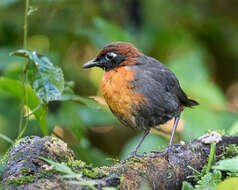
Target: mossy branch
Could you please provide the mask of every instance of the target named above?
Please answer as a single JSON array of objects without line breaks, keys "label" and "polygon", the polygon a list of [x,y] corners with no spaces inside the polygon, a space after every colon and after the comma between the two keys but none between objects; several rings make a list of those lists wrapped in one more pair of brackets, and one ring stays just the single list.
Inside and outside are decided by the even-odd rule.
[{"label": "mossy branch", "polygon": [[[194,184],[198,178],[190,177],[197,174],[193,171],[200,173],[205,166],[210,170],[212,166],[207,167],[208,159],[211,166],[213,160],[217,161],[221,159],[238,155],[237,147],[238,143],[238,137],[227,137],[223,136],[220,142],[215,145],[205,144],[199,140],[195,140],[188,144],[182,145],[174,145],[168,154],[152,153],[145,155],[139,159],[132,159],[124,163],[119,163],[109,167],[93,168],[87,165],[83,162],[75,159],[74,153],[67,147],[67,144],[60,140],[52,137],[28,137],[21,139],[15,144],[10,152],[3,176],[3,185],[4,189],[18,189],[23,190],[30,189],[34,190],[41,189],[78,189],[76,190],[85,189],[116,189],[120,188],[122,190],[126,189],[135,190],[148,188],[149,189],[158,189],[162,190],[175,189],[180,189],[184,180]],[[228,149],[232,144],[234,151]]]}]

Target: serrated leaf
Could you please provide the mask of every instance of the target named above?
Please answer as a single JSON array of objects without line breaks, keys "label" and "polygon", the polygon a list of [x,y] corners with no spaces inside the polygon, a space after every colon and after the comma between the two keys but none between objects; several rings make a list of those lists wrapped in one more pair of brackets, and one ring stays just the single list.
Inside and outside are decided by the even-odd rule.
[{"label": "serrated leaf", "polygon": [[[13,96],[19,99],[22,99],[23,97],[23,86],[22,82],[15,80],[10,79],[1,77],[0,80],[0,92],[2,89],[2,91],[10,93]],[[25,104],[32,110],[33,110],[38,106],[40,105],[40,101],[35,92],[31,87],[30,85],[25,84]],[[42,108],[44,107],[41,107],[38,109],[33,113],[37,120],[43,134],[44,135],[48,135],[48,132],[46,118],[46,113],[45,109]]]},{"label": "serrated leaf", "polygon": [[62,70],[58,67],[54,66],[53,64],[47,57],[39,55],[34,51],[31,52],[23,49],[15,52],[10,55],[15,56],[19,56],[27,58],[30,62],[29,62],[27,70],[27,74],[28,80],[34,90],[41,101],[41,103],[47,103],[50,101],[59,100],[64,89],[64,78]]},{"label": "serrated leaf", "polygon": [[214,167],[213,165],[213,169],[221,170],[223,171],[238,172],[238,157],[234,157],[236,158],[232,158],[218,161]]}]

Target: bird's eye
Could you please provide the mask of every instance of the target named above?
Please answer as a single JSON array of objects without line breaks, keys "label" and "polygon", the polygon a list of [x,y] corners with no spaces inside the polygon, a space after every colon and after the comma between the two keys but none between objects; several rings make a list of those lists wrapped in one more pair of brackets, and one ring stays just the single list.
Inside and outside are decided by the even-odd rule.
[{"label": "bird's eye", "polygon": [[112,52],[110,52],[105,55],[106,60],[112,60],[115,56],[116,58],[117,54]]}]

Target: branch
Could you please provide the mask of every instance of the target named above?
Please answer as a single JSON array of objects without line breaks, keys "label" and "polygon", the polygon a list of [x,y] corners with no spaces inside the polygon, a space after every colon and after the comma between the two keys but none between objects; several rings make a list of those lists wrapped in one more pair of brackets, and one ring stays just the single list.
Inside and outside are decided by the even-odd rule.
[{"label": "branch", "polygon": [[[193,184],[196,182],[194,178],[188,178],[186,177],[194,175],[193,170],[201,171],[203,166],[207,164],[208,156],[210,152],[210,144],[206,144],[199,140],[195,140],[188,144],[182,145],[174,145],[169,153],[162,154],[154,152],[145,155],[137,159],[132,159],[124,163],[119,163],[110,167],[92,168],[81,161],[75,159],[74,153],[67,147],[67,144],[60,140],[52,137],[46,137],[42,138],[33,136],[20,139],[13,147],[10,152],[3,175],[3,189],[10,190],[16,189],[21,190],[55,189],[59,190],[64,189],[80,190],[81,189],[103,189],[103,187],[120,187],[121,190],[129,189],[131,190],[146,189],[147,186],[149,189],[172,190],[181,189],[183,181],[187,181]],[[225,147],[231,144],[238,144],[238,137],[227,137],[223,136],[220,142],[216,144],[215,161],[225,157],[236,156],[226,151]],[[38,157],[43,157],[59,163],[66,162],[73,172],[78,174],[74,176],[62,177],[64,174],[55,169],[47,162]]]}]

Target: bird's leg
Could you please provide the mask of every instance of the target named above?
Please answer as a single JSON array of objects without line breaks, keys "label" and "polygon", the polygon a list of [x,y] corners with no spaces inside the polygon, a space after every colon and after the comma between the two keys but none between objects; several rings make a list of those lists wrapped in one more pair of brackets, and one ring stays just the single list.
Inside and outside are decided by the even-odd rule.
[{"label": "bird's leg", "polygon": [[168,154],[173,144],[174,134],[175,136],[176,128],[177,128],[180,117],[180,113],[179,115],[175,117],[175,119],[172,132],[170,140],[168,147],[167,146],[164,150],[158,151],[152,151],[152,153],[154,153],[164,155]]},{"label": "bird's leg", "polygon": [[151,129],[147,129],[144,133],[143,135],[136,146],[134,150],[130,155],[130,156],[120,162],[123,162],[127,160],[128,160],[133,157],[137,157],[137,152],[140,146],[144,140],[147,135],[149,134],[150,130]]},{"label": "bird's leg", "polygon": [[175,117],[175,119],[173,127],[172,133],[168,147],[169,150],[171,148],[173,143],[174,137],[176,131],[176,127],[177,128],[180,117],[180,113],[179,115]]},{"label": "bird's leg", "polygon": [[138,155],[136,154],[139,148],[147,135],[149,134],[150,130],[151,129],[147,129],[144,133],[143,135],[136,146],[134,150],[130,155],[133,157],[136,157]]}]

